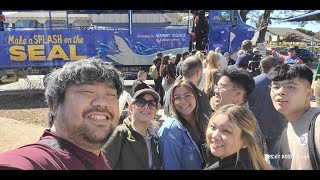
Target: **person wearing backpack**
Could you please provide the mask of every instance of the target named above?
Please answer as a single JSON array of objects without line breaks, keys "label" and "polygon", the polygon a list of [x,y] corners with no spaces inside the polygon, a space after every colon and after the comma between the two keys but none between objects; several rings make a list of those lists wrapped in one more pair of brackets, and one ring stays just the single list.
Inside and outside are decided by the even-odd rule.
[{"label": "person wearing backpack", "polygon": [[[280,141],[280,148],[278,154],[272,157],[278,160],[279,168],[286,170],[310,170],[315,169],[312,164],[313,154],[319,157],[320,149],[320,116],[317,115],[320,113],[320,108],[316,107],[310,107],[311,98],[313,97],[314,91],[311,87],[313,76],[312,70],[306,64],[282,64],[272,68],[268,74],[270,81],[271,79],[270,93],[273,105],[277,111],[284,115],[288,122],[287,126],[282,133]],[[309,127],[315,119],[314,133],[311,137],[315,139],[315,142],[309,140]],[[314,147],[310,152],[309,147]],[[318,160],[317,164],[320,165]]]}]

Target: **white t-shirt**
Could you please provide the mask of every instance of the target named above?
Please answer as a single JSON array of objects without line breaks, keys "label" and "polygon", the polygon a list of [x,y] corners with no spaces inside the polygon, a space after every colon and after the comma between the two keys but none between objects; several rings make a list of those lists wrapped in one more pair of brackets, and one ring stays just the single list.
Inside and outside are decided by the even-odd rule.
[{"label": "white t-shirt", "polygon": [[228,66],[228,62],[224,56],[220,53],[219,55],[220,57],[220,68],[226,68]]}]

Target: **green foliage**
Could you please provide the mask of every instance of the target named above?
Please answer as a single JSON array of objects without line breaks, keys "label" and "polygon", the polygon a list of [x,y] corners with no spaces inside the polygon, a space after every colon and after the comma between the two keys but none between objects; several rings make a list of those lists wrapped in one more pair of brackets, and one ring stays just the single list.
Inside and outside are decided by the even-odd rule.
[{"label": "green foliage", "polygon": [[304,28],[297,28],[295,29],[305,34],[310,36],[314,36],[316,34],[312,31],[303,29]]},{"label": "green foliage", "polygon": [[314,36],[316,39],[320,39],[320,31],[318,32],[316,32]]}]

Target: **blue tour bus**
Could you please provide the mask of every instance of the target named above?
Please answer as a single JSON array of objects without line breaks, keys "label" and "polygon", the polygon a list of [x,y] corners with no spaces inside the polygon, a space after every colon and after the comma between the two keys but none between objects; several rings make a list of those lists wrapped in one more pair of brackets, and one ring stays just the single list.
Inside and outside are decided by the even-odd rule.
[{"label": "blue tour bus", "polygon": [[[124,74],[126,79],[135,79],[138,71],[143,70],[148,71],[157,53],[161,52],[164,54],[181,54],[186,51],[189,51],[190,37],[190,33],[193,21],[190,10],[107,10],[103,11],[85,10],[70,10],[64,12],[65,16],[64,21],[58,19],[53,15],[56,11],[47,11],[45,12],[48,17],[47,21],[37,21],[25,18],[21,18],[16,22],[14,27],[4,21],[3,29],[0,26],[0,37],[1,41],[0,50],[0,76],[7,77],[21,77],[40,74],[44,75],[70,61],[86,58],[100,58],[113,64]],[[234,58],[241,46],[242,41],[246,39],[252,39],[255,29],[243,22],[237,10],[207,10],[209,25],[209,31],[206,51],[213,50],[217,47],[221,48],[223,52],[228,51]],[[149,17],[158,14],[168,14],[174,13],[186,14],[188,17],[186,23],[181,25],[165,21],[162,22],[140,23],[138,15],[142,15],[147,22]],[[84,17],[91,17],[91,21],[96,20],[94,25],[85,23]],[[73,24],[76,15],[81,16],[80,20]],[[104,22],[101,16],[105,16],[105,19],[109,19],[109,23]],[[118,23],[110,23],[111,19],[118,20]]]}]

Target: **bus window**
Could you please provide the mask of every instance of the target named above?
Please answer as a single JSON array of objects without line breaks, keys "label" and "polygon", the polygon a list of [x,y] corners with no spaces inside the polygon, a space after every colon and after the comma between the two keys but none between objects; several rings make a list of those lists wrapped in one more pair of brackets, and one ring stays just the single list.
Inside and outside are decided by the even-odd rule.
[{"label": "bus window", "polygon": [[[52,26],[66,26],[66,21],[64,20],[52,20],[51,23],[52,21]],[[45,23],[45,26],[49,26],[50,25],[50,21],[48,19]]]},{"label": "bus window", "polygon": [[228,22],[232,19],[230,19],[231,15],[230,17],[230,11],[228,10],[220,10],[218,11],[219,17],[219,21],[222,22]]},{"label": "bus window", "polygon": [[40,27],[40,23],[36,20],[18,20],[17,22],[16,20],[15,27],[18,28],[35,28]]}]

